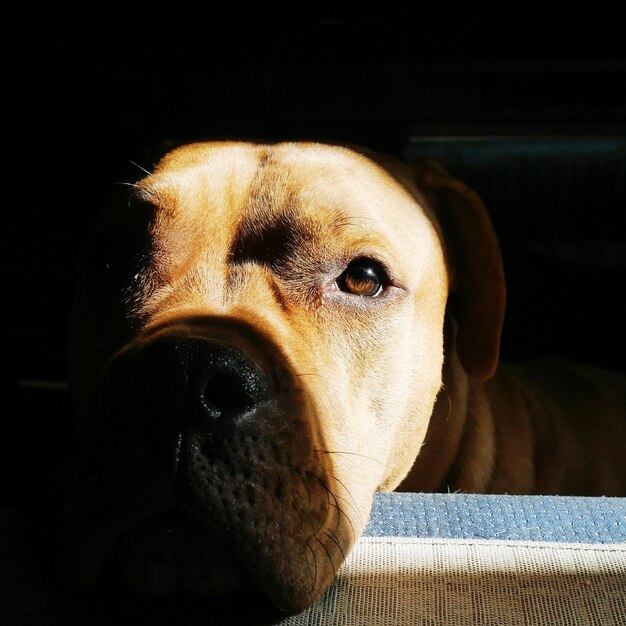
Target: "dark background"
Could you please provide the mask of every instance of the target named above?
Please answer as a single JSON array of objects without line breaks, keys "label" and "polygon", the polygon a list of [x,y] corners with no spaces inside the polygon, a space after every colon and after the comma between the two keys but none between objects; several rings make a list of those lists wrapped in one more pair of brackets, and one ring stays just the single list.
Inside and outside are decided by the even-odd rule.
[{"label": "dark background", "polygon": [[501,239],[510,291],[502,355],[512,360],[553,353],[624,370],[626,238],[624,203],[626,196],[626,40],[622,17],[600,3],[546,14],[548,7],[485,2],[458,9],[449,5],[411,4],[412,12],[399,13],[390,5],[347,10],[306,7],[291,15],[269,6],[257,7],[255,15],[239,5],[231,16],[210,3],[198,8],[178,3],[169,7],[147,6],[141,11],[104,4],[77,9],[18,7],[13,18],[4,16],[2,31],[4,147],[0,259],[3,310],[0,447],[5,482],[0,495],[9,506],[20,506],[28,499],[30,482],[62,458],[71,411],[66,389],[65,336],[78,245],[93,215],[118,182],[135,180],[152,165],[151,154],[162,142],[214,137],[303,138],[354,142],[412,158],[422,153],[437,153],[452,172],[468,180],[486,201]]}]

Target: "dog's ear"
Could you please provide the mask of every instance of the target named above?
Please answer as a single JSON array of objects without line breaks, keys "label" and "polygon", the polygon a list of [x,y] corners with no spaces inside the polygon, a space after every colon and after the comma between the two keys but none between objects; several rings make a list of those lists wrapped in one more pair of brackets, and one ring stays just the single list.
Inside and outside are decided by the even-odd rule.
[{"label": "dog's ear", "polygon": [[498,362],[505,303],[505,284],[503,267],[499,244],[488,213],[479,196],[460,181],[447,173],[440,165],[429,162],[415,165],[418,188],[427,195],[442,229],[452,274],[450,302],[449,309],[458,325],[457,350],[461,363],[468,375],[483,380],[490,378],[495,372]]}]

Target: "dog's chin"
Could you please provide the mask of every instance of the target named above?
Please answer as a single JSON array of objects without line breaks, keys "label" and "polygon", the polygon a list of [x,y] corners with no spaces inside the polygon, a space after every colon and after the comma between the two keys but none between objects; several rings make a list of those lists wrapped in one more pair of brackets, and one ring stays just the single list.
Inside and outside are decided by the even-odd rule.
[{"label": "dog's chin", "polygon": [[247,626],[269,626],[286,618],[286,613],[280,610],[259,588],[250,578],[244,575],[236,580],[231,579],[228,584],[217,584],[209,589],[205,587],[202,594],[186,591],[186,576],[172,585],[171,572],[155,571],[154,575],[165,579],[163,583],[169,585],[169,592],[162,588],[157,593],[144,577],[128,571],[123,581],[114,576],[120,572],[112,568],[104,572],[94,587],[75,596],[72,606],[72,617],[80,616],[83,623],[93,626],[107,626],[114,624],[121,626],[137,626],[144,623],[153,626],[168,626],[172,624],[199,625],[209,624],[235,626],[240,624]]},{"label": "dog's chin", "polygon": [[109,553],[102,569],[101,578],[107,586],[120,588],[146,595],[171,595],[179,593],[187,593],[210,597],[219,597],[250,585],[250,576],[232,552],[220,541],[211,537],[206,530],[192,520],[172,510],[143,521],[125,532],[114,545]]},{"label": "dog's chin", "polygon": [[109,618],[124,624],[130,613],[143,623],[162,624],[177,622],[184,616],[187,623],[246,624],[271,624],[284,616],[273,601],[261,590],[233,552],[219,542],[208,538],[205,529],[175,512],[166,512],[144,521],[125,532],[113,546],[104,563],[95,586],[83,596],[83,606],[88,606],[89,614],[102,613],[104,604]]},{"label": "dog's chin", "polygon": [[[312,601],[310,590],[289,584],[267,584],[263,572],[238,557],[229,544],[192,519],[175,510],[169,510],[145,519],[129,529],[113,544],[103,563],[94,588],[95,594],[106,594],[111,598],[142,605],[152,605],[150,610],[157,611],[159,607],[190,603],[207,611],[226,612],[230,615],[258,619],[264,616],[269,619],[296,613],[309,606]],[[247,613],[255,606],[254,614]]]}]

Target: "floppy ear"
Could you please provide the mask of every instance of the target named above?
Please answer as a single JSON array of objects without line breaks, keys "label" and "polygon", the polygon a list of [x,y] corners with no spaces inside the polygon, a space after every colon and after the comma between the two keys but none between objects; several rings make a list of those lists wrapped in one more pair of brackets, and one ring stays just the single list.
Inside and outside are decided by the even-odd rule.
[{"label": "floppy ear", "polygon": [[430,163],[416,166],[418,187],[431,201],[432,207],[440,224],[452,269],[452,284],[449,309],[458,325],[457,350],[461,363],[467,374],[474,378],[486,380],[495,373],[499,357],[500,339],[505,309],[505,280],[499,244],[488,213],[479,196],[460,181],[446,173],[440,165]]}]

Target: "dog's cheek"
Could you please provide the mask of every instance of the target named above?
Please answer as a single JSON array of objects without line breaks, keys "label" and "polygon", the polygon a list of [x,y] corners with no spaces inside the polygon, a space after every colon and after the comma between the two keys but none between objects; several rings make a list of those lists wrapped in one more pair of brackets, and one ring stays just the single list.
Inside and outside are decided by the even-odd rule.
[{"label": "dog's cheek", "polygon": [[402,393],[408,384],[401,368],[397,371],[398,355],[394,350],[393,327],[372,329],[366,324],[359,325],[352,319],[352,327],[336,323],[332,326],[325,325],[326,332],[320,336],[314,356],[316,362],[303,371],[317,371],[320,375],[304,379],[319,404],[317,412],[321,421],[319,427],[325,434],[327,449],[334,457],[336,475],[351,489],[350,497],[359,502],[359,514],[367,515],[369,504],[368,497],[385,478],[395,438],[395,424],[401,416],[404,403]]},{"label": "dog's cheek", "polygon": [[442,323],[437,316],[431,319],[419,314],[396,336],[393,348],[386,356],[387,369],[386,378],[379,383],[383,390],[378,408],[377,437],[385,467],[385,471],[378,488],[385,491],[394,490],[410,470],[425,440],[434,405],[442,387],[443,345]]}]

